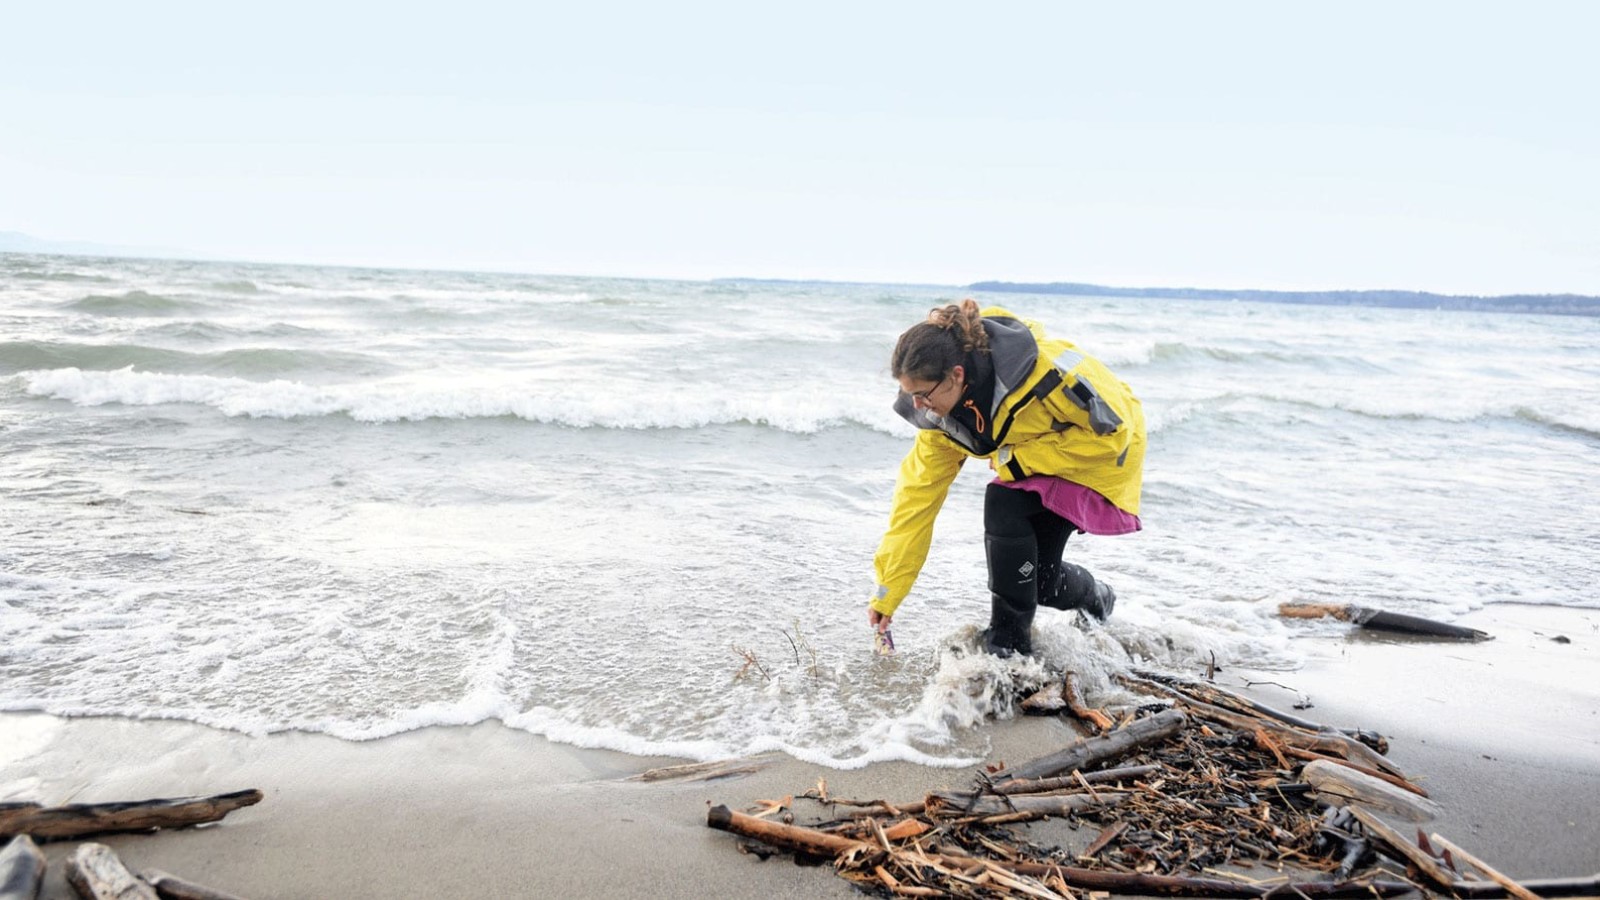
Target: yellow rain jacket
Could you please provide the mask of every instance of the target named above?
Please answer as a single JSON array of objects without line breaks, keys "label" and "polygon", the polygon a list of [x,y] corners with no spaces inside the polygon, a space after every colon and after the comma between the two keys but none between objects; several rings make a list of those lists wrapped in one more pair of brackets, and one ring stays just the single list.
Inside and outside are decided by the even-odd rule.
[{"label": "yellow rain jacket", "polygon": [[981,310],[989,341],[995,386],[985,435],[975,436],[958,422],[916,407],[903,391],[896,400],[895,410],[920,429],[900,467],[888,526],[874,559],[878,586],[870,607],[883,615],[893,615],[920,573],[931,543],[935,518],[959,469],[968,457],[987,458],[1000,480],[1009,482],[1032,475],[1051,475],[1088,487],[1128,513],[1138,515],[1146,437],[1142,406],[1129,387],[1100,362],[1078,350],[1071,342],[1047,337],[1039,323],[1020,319],[998,306]]}]

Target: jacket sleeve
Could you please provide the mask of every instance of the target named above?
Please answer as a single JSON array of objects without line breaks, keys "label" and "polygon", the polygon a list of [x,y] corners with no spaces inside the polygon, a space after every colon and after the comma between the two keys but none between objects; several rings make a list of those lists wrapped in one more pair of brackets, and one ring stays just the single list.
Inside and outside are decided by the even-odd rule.
[{"label": "jacket sleeve", "polygon": [[871,608],[885,615],[892,615],[910,590],[926,559],[932,538],[935,519],[966,456],[948,437],[938,431],[924,430],[919,432],[910,451],[901,463],[893,499],[889,525],[874,558],[877,582]]}]

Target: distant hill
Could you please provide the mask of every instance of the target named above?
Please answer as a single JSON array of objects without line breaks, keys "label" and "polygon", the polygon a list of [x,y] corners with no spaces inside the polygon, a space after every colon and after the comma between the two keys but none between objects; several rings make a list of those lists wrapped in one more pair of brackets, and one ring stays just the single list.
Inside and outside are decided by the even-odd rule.
[{"label": "distant hill", "polygon": [[179,256],[178,252],[169,249],[102,244],[82,241],[64,241],[43,239],[15,231],[0,231],[0,252],[48,254],[111,257],[124,257],[155,258]]},{"label": "distant hill", "polygon": [[1231,290],[1191,288],[1129,288],[1065,282],[1025,283],[987,281],[968,284],[967,289],[974,291],[1072,295],[1091,297],[1123,297],[1217,301],[1242,300],[1260,302],[1373,307],[1435,309],[1497,312],[1600,316],[1600,297],[1574,294],[1476,296],[1434,294],[1425,292],[1391,290],[1291,291]]}]

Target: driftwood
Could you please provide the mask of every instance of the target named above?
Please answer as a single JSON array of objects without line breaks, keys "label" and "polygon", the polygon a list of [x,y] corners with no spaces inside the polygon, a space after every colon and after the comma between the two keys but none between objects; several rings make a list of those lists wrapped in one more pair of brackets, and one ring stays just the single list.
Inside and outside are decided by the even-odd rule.
[{"label": "driftwood", "polygon": [[[1000,864],[1020,874],[1043,876],[1058,874],[1069,887],[1138,895],[1163,895],[1226,898],[1260,898],[1301,895],[1314,898],[1353,898],[1397,895],[1415,891],[1415,885],[1405,881],[1360,879],[1336,882],[1280,882],[1250,883],[1222,879],[1118,872],[1036,863],[1009,862]],[[949,856],[951,861],[960,861],[963,857]]]},{"label": "driftwood", "polygon": [[1321,794],[1333,799],[1336,805],[1361,804],[1391,813],[1413,822],[1428,821],[1437,817],[1440,811],[1438,805],[1431,800],[1400,789],[1387,782],[1327,760],[1316,760],[1305,765],[1301,776]]},{"label": "driftwood", "polygon": [[28,835],[19,835],[11,840],[0,853],[0,900],[33,900],[37,896],[46,866],[46,859]]},{"label": "driftwood", "polygon": [[[917,897],[1062,898],[1087,890],[1129,894],[1255,898],[1361,898],[1430,892],[1460,900],[1600,897],[1600,877],[1514,882],[1440,838],[1448,857],[1479,868],[1493,880],[1467,880],[1440,862],[1421,834],[1414,848],[1361,804],[1380,805],[1417,818],[1438,808],[1410,786],[1362,773],[1343,759],[1316,759],[1301,765],[1296,743],[1324,749],[1334,738],[1373,751],[1331,729],[1305,730],[1267,716],[1223,711],[1178,690],[1158,689],[1178,698],[1178,708],[1142,718],[1110,735],[1084,740],[1011,772],[988,769],[975,773],[973,790],[932,792],[919,804],[840,800],[822,788],[801,796],[829,807],[867,807],[813,827],[774,823],[719,807],[708,815],[708,825],[833,862],[836,873],[871,892]],[[1094,828],[1087,850],[1041,847],[1005,826],[1055,814]],[[1081,767],[1126,755],[1125,768],[1084,773]],[[1404,861],[1429,880],[1405,881],[1395,867]],[[1018,772],[1064,770],[1072,774],[1007,779]],[[1260,866],[1268,869],[1254,880],[1239,872]],[[1098,791],[1091,781],[1121,782]]]},{"label": "driftwood", "polygon": [[1538,896],[1524,886],[1517,883],[1471,854],[1447,840],[1437,833],[1430,834],[1430,840],[1443,850],[1449,852],[1454,858],[1468,863],[1481,871],[1493,881],[1505,888],[1508,893],[1517,900],[1541,900]]},{"label": "driftwood", "polygon": [[[980,859],[964,854],[913,851],[904,853],[911,865],[929,863],[961,870],[995,868],[1030,877],[1059,878],[1067,887],[1149,895],[1158,894],[1228,898],[1260,898],[1276,891],[1296,892],[1316,898],[1387,896],[1415,890],[1410,882],[1363,880],[1343,883],[1311,882],[1296,884],[1258,885],[1221,879],[1101,871],[1043,863]],[[880,843],[847,839],[809,828],[770,822],[717,805],[708,812],[708,826],[752,838],[781,848],[826,858],[835,858],[849,854],[894,856],[895,850]],[[946,896],[945,892],[900,891],[911,896]]]},{"label": "driftwood", "polygon": [[1350,728],[1333,728],[1278,709],[1249,697],[1226,689],[1214,684],[1204,683],[1146,670],[1135,670],[1134,674],[1145,681],[1178,688],[1185,694],[1222,708],[1232,704],[1241,712],[1256,713],[1313,733],[1333,730],[1360,741],[1379,753],[1387,753],[1388,747],[1385,738],[1373,732]]},{"label": "driftwood", "polygon": [[1153,764],[1117,768],[1050,778],[1032,779],[1013,779],[989,786],[987,792],[1006,795],[1041,793],[1072,788],[1086,783],[1093,784],[1113,782],[1144,777],[1161,771],[1162,766]]},{"label": "driftwood", "polygon": [[151,885],[162,900],[244,900],[236,895],[220,891],[184,880],[160,870],[148,869],[139,873],[141,879]]},{"label": "driftwood", "polygon": [[1090,725],[1096,734],[1110,731],[1115,725],[1107,714],[1083,704],[1073,680],[1073,672],[1064,672],[1061,679],[1045,686],[1023,700],[1019,706],[1025,714],[1040,715],[1057,713],[1064,709],[1080,720]]},{"label": "driftwood", "polygon": [[67,879],[84,900],[160,900],[155,889],[132,874],[109,847],[96,843],[84,843],[78,847],[67,863]]},{"label": "driftwood", "polygon": [[1187,721],[1187,717],[1178,710],[1167,710],[1153,716],[1137,720],[1125,727],[1098,737],[1078,741],[1063,750],[1029,762],[1006,772],[1004,781],[1044,778],[1079,769],[1085,769],[1094,764],[1123,757],[1139,747],[1156,742],[1177,733]]},{"label": "driftwood", "polygon": [[1435,859],[1408,841],[1398,832],[1369,811],[1353,804],[1348,808],[1353,817],[1362,825],[1368,835],[1381,841],[1441,887],[1450,888],[1455,880],[1442,868]]},{"label": "driftwood", "polygon": [[936,791],[929,794],[926,803],[929,814],[936,818],[1015,816],[1011,821],[1023,821],[1051,816],[1063,816],[1091,807],[1111,806],[1121,802],[1125,795],[1119,792],[1056,794],[976,795],[966,792]]},{"label": "driftwood", "polygon": [[1306,761],[1323,761],[1342,766],[1371,777],[1376,778],[1415,795],[1426,798],[1430,796],[1424,788],[1404,779],[1345,759],[1325,755],[1295,747],[1284,747],[1282,753]]},{"label": "driftwood", "polygon": [[55,839],[116,832],[139,832],[165,828],[185,827],[217,821],[237,809],[258,803],[264,798],[260,790],[248,790],[202,798],[157,799],[143,801],[94,804],[76,804],[47,808],[34,804],[7,804],[0,807],[0,838],[27,833],[36,839]]},{"label": "driftwood", "polygon": [[1089,724],[1098,733],[1110,732],[1115,726],[1111,718],[1101,711],[1087,706],[1081,699],[1073,679],[1073,673],[1069,671],[1064,674],[1062,680],[1064,700],[1068,709],[1076,718]]},{"label": "driftwood", "polygon": [[1331,617],[1369,629],[1389,631],[1415,635],[1460,640],[1479,641],[1492,640],[1492,635],[1482,631],[1414,616],[1350,605],[1284,603],[1279,605],[1279,616],[1291,618],[1314,618]]},{"label": "driftwood", "polygon": [[1259,730],[1266,731],[1276,740],[1289,746],[1330,753],[1379,771],[1386,772],[1405,780],[1407,776],[1398,767],[1364,743],[1332,729],[1323,729],[1315,733],[1233,712],[1190,698],[1171,688],[1155,685],[1160,689],[1178,694],[1186,706],[1201,717],[1248,732]]},{"label": "driftwood", "polygon": [[1046,685],[1022,700],[1018,706],[1025,715],[1045,715],[1058,713],[1067,707],[1065,696],[1065,684],[1057,680]]},{"label": "driftwood", "polygon": [[[1520,882],[1522,888],[1542,898],[1573,897],[1600,897],[1600,872],[1587,877],[1527,880]],[[1455,881],[1451,889],[1461,898],[1500,898],[1510,896],[1505,887],[1497,882],[1487,881]]]},{"label": "driftwood", "polygon": [[871,851],[876,845],[810,828],[774,822],[730,810],[723,804],[709,809],[707,823],[709,827],[739,834],[785,849],[827,858],[862,849]]}]

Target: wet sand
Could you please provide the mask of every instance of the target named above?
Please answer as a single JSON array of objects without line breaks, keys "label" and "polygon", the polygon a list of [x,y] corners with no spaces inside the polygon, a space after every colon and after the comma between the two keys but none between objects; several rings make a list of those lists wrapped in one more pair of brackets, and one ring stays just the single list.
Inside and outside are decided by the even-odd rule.
[{"label": "wet sand", "polygon": [[[188,723],[0,714],[0,801],[85,802],[199,795],[259,787],[266,800],[200,829],[103,837],[133,869],[154,868],[250,898],[525,897],[859,897],[828,869],[799,866],[782,856],[763,861],[739,852],[735,837],[705,827],[706,808],[718,802],[737,808],[809,790],[822,778],[834,796],[911,800],[936,787],[966,787],[971,771],[892,763],[851,771],[828,770],[781,756],[755,774],[713,781],[637,781],[631,775],[684,761],[571,748],[489,722],[471,727],[432,728],[362,744],[302,732],[252,738]],[[1323,723],[1379,730],[1391,739],[1390,758],[1430,791],[1445,813],[1427,826],[1515,878],[1588,876],[1600,868],[1600,610],[1495,605],[1461,620],[1498,638],[1481,644],[1423,643],[1356,633],[1347,638],[1307,638],[1311,661],[1298,672],[1256,673],[1223,667],[1217,683],[1249,692],[1282,709],[1310,700],[1297,714]],[[1056,718],[993,723],[993,759],[1018,762],[1053,752],[1077,734]],[[71,898],[59,865],[77,842],[44,845],[52,864],[42,897]]]}]

